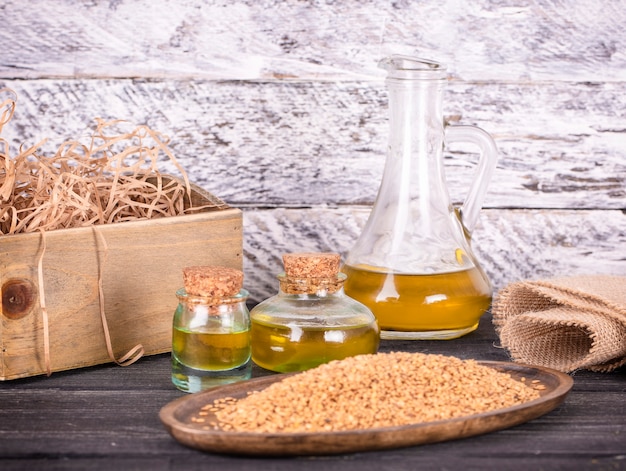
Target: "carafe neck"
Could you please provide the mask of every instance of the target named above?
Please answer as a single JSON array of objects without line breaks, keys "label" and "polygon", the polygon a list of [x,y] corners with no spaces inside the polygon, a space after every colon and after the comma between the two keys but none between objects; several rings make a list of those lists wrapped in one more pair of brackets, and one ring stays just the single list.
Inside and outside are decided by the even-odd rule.
[{"label": "carafe neck", "polygon": [[442,154],[444,134],[444,127],[442,99],[445,82],[445,78],[441,78],[439,72],[426,79],[422,70],[411,78],[409,74],[404,74],[404,78],[397,78],[392,74],[387,79],[387,85],[389,96],[389,149],[392,155],[416,159],[429,157],[437,159]]}]

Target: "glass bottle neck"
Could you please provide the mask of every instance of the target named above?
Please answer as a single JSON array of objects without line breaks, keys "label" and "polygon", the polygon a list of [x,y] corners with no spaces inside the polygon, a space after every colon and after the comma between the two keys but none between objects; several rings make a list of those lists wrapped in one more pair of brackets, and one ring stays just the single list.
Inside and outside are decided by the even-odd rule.
[{"label": "glass bottle neck", "polygon": [[191,305],[202,305],[213,306],[237,304],[246,302],[249,296],[249,292],[245,289],[242,288],[235,296],[212,297],[193,295],[186,292],[185,288],[181,288],[176,291],[176,295],[180,303]]},{"label": "glass bottle neck", "polygon": [[[429,221],[433,219],[431,212],[444,213],[449,211],[449,198],[443,173],[443,156],[444,130],[442,96],[445,83],[444,79],[405,79],[387,78],[387,85],[389,92],[389,144],[383,178],[379,192],[378,199],[383,206],[396,205],[400,210],[411,207],[420,211],[423,219]],[[424,231],[430,231],[427,226]]]},{"label": "glass bottle neck", "polygon": [[340,273],[336,277],[330,278],[297,278],[289,277],[284,274],[278,275],[280,286],[280,295],[308,295],[320,297],[325,297],[343,293],[343,285],[347,275]]},{"label": "glass bottle neck", "polygon": [[396,79],[406,79],[410,80],[421,79],[433,80],[446,78],[446,68],[444,64],[432,60],[397,54],[381,59],[378,66],[388,72],[388,77]]},{"label": "glass bottle neck", "polygon": [[418,79],[411,80],[390,78],[386,80],[389,93],[389,147],[390,155],[405,159],[413,159],[424,158],[439,159],[443,148],[444,127],[442,105],[442,96],[445,83],[443,79],[432,80]]}]

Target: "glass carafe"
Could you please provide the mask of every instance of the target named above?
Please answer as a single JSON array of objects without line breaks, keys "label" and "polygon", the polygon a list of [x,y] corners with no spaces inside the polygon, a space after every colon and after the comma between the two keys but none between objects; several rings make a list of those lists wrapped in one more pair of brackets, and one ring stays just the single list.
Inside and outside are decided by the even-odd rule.
[{"label": "glass carafe", "polygon": [[[476,126],[453,126],[443,123],[442,96],[447,79],[445,66],[433,61],[397,55],[382,60],[379,65],[388,71],[386,83],[389,94],[390,129],[389,143],[381,185],[369,218],[358,240],[346,256],[342,270],[348,275],[344,292],[370,308],[378,320],[382,339],[450,339],[459,337],[476,329],[480,318],[490,306],[492,293],[491,284],[472,252],[470,241],[497,158],[496,146],[489,134]],[[480,156],[475,176],[462,205],[456,207],[451,202],[444,173],[443,156],[444,143],[465,142],[477,146]]]}]

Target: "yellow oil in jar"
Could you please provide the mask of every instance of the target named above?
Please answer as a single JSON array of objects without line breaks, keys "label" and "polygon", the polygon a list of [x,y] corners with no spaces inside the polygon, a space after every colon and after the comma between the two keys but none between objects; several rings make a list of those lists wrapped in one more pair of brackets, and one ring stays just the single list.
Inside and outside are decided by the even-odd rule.
[{"label": "yellow oil in jar", "polygon": [[178,361],[188,367],[206,371],[222,371],[234,369],[246,363],[250,358],[250,331],[246,330],[235,332],[196,332],[174,327],[172,347],[173,354]]},{"label": "yellow oil in jar", "polygon": [[335,328],[329,327],[315,327],[278,325],[261,322],[253,319],[251,324],[252,340],[252,360],[258,365],[269,370],[283,373],[306,370],[334,360],[342,359],[360,354],[376,353],[379,343],[379,331],[375,323],[366,325]]},{"label": "yellow oil in jar", "polygon": [[449,331],[449,336],[440,338],[455,338],[476,329],[479,319],[489,307],[491,302],[491,286],[480,270],[476,268],[453,272],[423,275],[386,273],[345,265],[341,270],[348,276],[344,286],[346,294],[369,307],[377,319],[383,338],[393,338],[393,335],[384,335],[384,331],[415,332]]}]

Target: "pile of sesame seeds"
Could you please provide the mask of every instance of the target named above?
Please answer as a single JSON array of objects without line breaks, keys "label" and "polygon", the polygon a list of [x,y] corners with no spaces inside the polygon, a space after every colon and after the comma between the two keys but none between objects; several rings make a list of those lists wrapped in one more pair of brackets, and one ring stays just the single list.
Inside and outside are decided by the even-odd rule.
[{"label": "pile of sesame seeds", "polygon": [[514,406],[539,398],[539,391],[544,385],[515,380],[510,375],[470,360],[463,360],[449,356],[400,352],[356,356],[331,362],[293,376],[286,377],[262,390],[254,392],[242,399],[222,398],[202,408],[198,417],[192,417],[192,421],[204,421],[200,416],[210,413],[216,416],[206,427],[227,431],[267,433],[328,432],[398,426],[456,418]]}]

